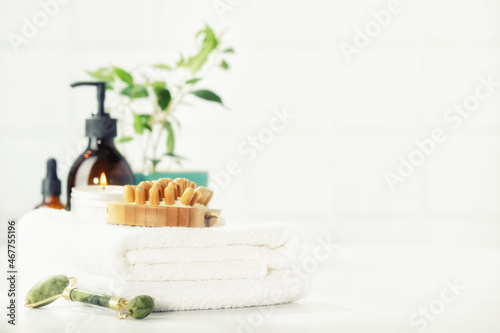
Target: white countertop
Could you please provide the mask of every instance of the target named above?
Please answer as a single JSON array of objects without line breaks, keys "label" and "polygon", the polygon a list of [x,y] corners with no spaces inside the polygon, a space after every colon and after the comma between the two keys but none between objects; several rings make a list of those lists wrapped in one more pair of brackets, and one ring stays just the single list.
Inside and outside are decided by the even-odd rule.
[{"label": "white countertop", "polygon": [[[119,320],[109,311],[60,300],[42,309],[19,309],[16,328],[7,327],[5,314],[0,327],[2,332],[139,332],[282,332],[392,332],[487,333],[500,333],[500,250],[459,249],[403,247],[365,247],[340,245],[328,259],[318,263],[317,269],[312,272],[314,286],[311,295],[295,303],[269,307],[216,310],[155,313],[143,320]],[[418,313],[420,308],[431,308],[428,319]],[[459,284],[458,290],[451,290],[449,284]],[[6,290],[4,281],[2,290]]]}]

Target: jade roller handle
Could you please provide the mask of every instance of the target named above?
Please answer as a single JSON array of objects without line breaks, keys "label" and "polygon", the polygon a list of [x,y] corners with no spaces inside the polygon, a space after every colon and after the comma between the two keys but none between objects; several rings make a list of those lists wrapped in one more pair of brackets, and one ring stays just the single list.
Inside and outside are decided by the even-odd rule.
[{"label": "jade roller handle", "polygon": [[125,318],[129,316],[136,319],[141,319],[146,317],[153,311],[154,305],[154,299],[147,295],[141,295],[133,298],[130,302],[123,298],[119,297],[105,295],[81,290],[76,288],[66,288],[63,293],[63,297],[68,300],[108,308],[119,311],[119,318]]}]

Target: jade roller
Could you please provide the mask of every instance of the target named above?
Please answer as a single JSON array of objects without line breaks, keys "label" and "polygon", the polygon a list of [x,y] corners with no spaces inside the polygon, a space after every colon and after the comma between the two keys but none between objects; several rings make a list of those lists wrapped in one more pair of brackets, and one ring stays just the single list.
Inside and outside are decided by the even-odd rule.
[{"label": "jade roller", "polygon": [[74,287],[76,282],[76,278],[63,275],[56,275],[39,282],[33,286],[27,294],[25,307],[30,308],[38,308],[49,304],[61,297],[67,300],[84,303],[101,307],[113,309],[118,311],[118,319],[124,319],[130,316],[131,318],[140,319],[147,317],[153,311],[154,305],[154,298],[146,295],[141,295],[134,298],[129,302],[124,298],[99,294],[80,290]]}]

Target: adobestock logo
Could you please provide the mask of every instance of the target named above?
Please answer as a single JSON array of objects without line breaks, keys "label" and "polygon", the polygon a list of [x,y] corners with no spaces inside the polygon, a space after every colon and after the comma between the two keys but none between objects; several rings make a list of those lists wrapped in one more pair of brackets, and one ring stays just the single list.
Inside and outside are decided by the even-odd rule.
[{"label": "adobestock logo", "polygon": [[[317,243],[312,253],[298,259],[296,267],[285,272],[280,280],[281,284],[287,286],[287,291],[296,290],[304,284],[309,284],[310,276],[319,269],[320,264],[328,260],[340,246],[334,242],[328,234],[325,238],[317,238]],[[245,317],[240,317],[238,325],[236,329],[236,333],[253,333],[266,322],[265,320],[274,315],[276,307],[272,306],[259,306]],[[268,300],[277,300],[284,299],[284,294],[282,290],[277,289],[269,292]],[[295,254],[290,254],[290,257],[294,258]]]},{"label": "adobestock logo", "polygon": [[[445,286],[441,291],[438,297],[431,300],[426,306],[422,307],[410,314],[409,319],[409,324],[416,329],[417,333],[421,333],[427,330],[431,323],[435,322],[439,316],[443,314],[449,305],[453,303],[462,295],[463,291],[467,290],[467,286],[460,283],[456,277],[452,281],[448,280],[444,281]],[[406,330],[400,333],[408,333]]]},{"label": "adobestock logo", "polygon": [[340,43],[340,48],[348,64],[352,63],[352,57],[361,53],[361,51],[368,47],[374,38],[378,37],[381,33],[392,21],[393,16],[402,12],[403,8],[399,0],[390,0],[386,9],[382,9],[378,11],[372,11],[369,15],[373,18],[365,24],[363,28],[355,27],[355,33],[351,44],[344,42]]},{"label": "adobestock logo", "polygon": [[[420,140],[413,141],[417,147],[413,150],[405,157],[402,155],[398,155],[399,163],[395,172],[391,171],[387,171],[383,174],[387,184],[392,192],[396,191],[396,186],[400,183],[404,183],[406,179],[412,175],[416,170],[420,166],[437,150],[438,145],[444,143],[448,138],[445,128],[437,127],[431,133],[430,137]],[[500,82],[494,80],[493,76],[490,74],[488,78],[482,77],[478,77],[479,84],[475,88],[473,93],[466,96],[461,103],[454,103],[452,107],[446,110],[443,115],[443,119],[445,123],[450,124],[452,130],[456,130],[462,126],[464,119],[468,119],[480,106],[480,102],[488,99],[500,86]]]},{"label": "adobestock logo", "polygon": [[477,77],[480,84],[476,86],[473,94],[466,96],[460,104],[455,103],[452,108],[448,109],[443,115],[443,120],[447,123],[452,124],[452,129],[458,129],[462,124],[463,120],[469,118],[472,112],[476,110],[479,106],[481,101],[488,99],[496,90],[496,88],[500,87],[500,82],[495,82],[491,74],[487,79],[483,77]]},{"label": "adobestock logo", "polygon": [[[214,198],[224,189],[230,185],[232,177],[236,177],[243,172],[245,164],[253,161],[258,157],[259,153],[266,149],[274,140],[276,136],[287,128],[296,117],[296,114],[288,111],[286,107],[272,110],[272,117],[268,120],[267,125],[261,128],[253,135],[249,136],[239,143],[237,149],[238,155],[242,158],[229,160],[223,169],[211,172],[210,181],[209,185],[215,192]],[[243,162],[239,161],[244,158]]]},{"label": "adobestock logo", "polygon": [[226,13],[229,13],[233,11],[239,6],[243,3],[243,0],[217,0],[212,3],[214,9],[218,15],[221,20],[224,20],[225,18]]},{"label": "adobestock logo", "polygon": [[383,174],[390,189],[394,192],[398,183],[402,183],[415,172],[417,166],[421,166],[426,160],[430,156],[435,152],[437,144],[445,142],[448,138],[443,129],[441,128],[437,128],[432,132],[431,137],[420,140],[415,140],[414,142],[417,148],[411,151],[407,158],[402,155],[398,155],[399,163],[396,173],[389,171]]},{"label": "adobestock logo", "polygon": [[20,31],[21,33],[19,34],[11,32],[7,36],[12,47],[15,53],[18,53],[20,45],[26,44],[38,34],[39,30],[47,25],[51,18],[55,17],[60,12],[60,5],[68,4],[70,0],[45,0],[37,2],[41,9],[32,15],[31,19],[24,17],[22,19],[22,23]]}]

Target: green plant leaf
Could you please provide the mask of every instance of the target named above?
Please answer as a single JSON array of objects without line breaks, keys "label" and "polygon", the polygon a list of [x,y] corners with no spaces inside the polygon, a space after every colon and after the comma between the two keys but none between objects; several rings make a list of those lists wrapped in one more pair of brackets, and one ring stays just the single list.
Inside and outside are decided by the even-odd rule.
[{"label": "green plant leaf", "polygon": [[167,152],[166,155],[173,156],[174,152],[175,141],[173,128],[171,123],[168,121],[166,122],[165,123],[165,127],[167,131],[167,140],[166,144],[167,148]]},{"label": "green plant leaf", "polygon": [[171,66],[164,64],[155,64],[157,65],[153,65],[153,67],[166,70],[169,71],[172,69]]},{"label": "green plant leaf", "polygon": [[118,143],[122,143],[132,141],[133,139],[133,137],[129,136],[125,136],[120,138],[117,140]]},{"label": "green plant leaf", "polygon": [[214,48],[215,49],[218,45],[219,42],[212,29],[207,25],[206,25],[204,29],[197,32],[196,36],[204,35],[203,44],[203,46],[209,46]]},{"label": "green plant leaf", "polygon": [[156,168],[157,166],[161,160],[162,159],[150,159],[153,169],[152,167],[153,174],[156,174]]},{"label": "green plant leaf", "polygon": [[176,158],[183,160],[189,160],[186,157],[172,153],[166,153],[163,155]]},{"label": "green plant leaf", "polygon": [[197,33],[196,36],[202,35],[204,36],[200,50],[195,56],[189,58],[187,64],[190,70],[193,74],[199,71],[203,66],[206,62],[210,53],[216,49],[219,42],[212,29],[207,25],[205,28]]},{"label": "green plant leaf", "polygon": [[229,68],[229,64],[224,60],[223,59],[219,65],[219,66],[225,70],[228,70]]},{"label": "green plant leaf", "polygon": [[223,105],[221,98],[216,94],[213,92],[209,90],[197,90],[190,93],[200,98],[210,101],[219,103]]},{"label": "green plant leaf", "polygon": [[152,87],[156,95],[158,95],[159,91],[162,89],[166,88],[166,82],[162,81],[156,81],[152,83],[151,82],[151,87]]},{"label": "green plant leaf", "polygon": [[114,72],[110,69],[105,67],[100,67],[102,68],[99,68],[95,71],[87,71],[87,74],[96,79],[100,81],[111,82],[115,81],[115,76]]},{"label": "green plant leaf", "polygon": [[176,62],[176,66],[179,67],[184,67],[186,65],[185,62],[184,58],[182,54],[180,54],[180,59]]},{"label": "green plant leaf", "polygon": [[232,48],[228,48],[224,50],[223,53],[235,53],[234,49]]},{"label": "green plant leaf", "polygon": [[174,159],[175,163],[180,166],[182,165],[182,161],[185,160],[187,160],[188,159],[182,156],[171,153],[172,154],[166,153],[165,156],[169,157],[173,159]]},{"label": "green plant leaf", "polygon": [[144,130],[148,130],[151,131],[152,129],[150,124],[151,116],[152,115],[144,114],[140,114],[134,113],[134,128],[137,134],[143,134]]},{"label": "green plant leaf", "polygon": [[169,90],[167,89],[162,89],[157,93],[158,103],[158,104],[162,110],[165,110],[168,106],[170,103],[171,99],[171,95]]},{"label": "green plant leaf", "polygon": [[186,81],[185,83],[188,84],[193,84],[203,79],[199,78],[193,78],[191,79]]},{"label": "green plant leaf", "polygon": [[149,94],[146,88],[142,85],[129,85],[120,92],[122,95],[130,97],[132,99],[147,97]]},{"label": "green plant leaf", "polygon": [[133,85],[133,79],[132,75],[128,72],[120,68],[116,67],[113,66],[113,70],[118,77],[124,82],[130,85]]},{"label": "green plant leaf", "polygon": [[188,59],[188,66],[190,70],[193,74],[199,71],[203,66],[206,62],[211,51],[213,51],[208,48],[204,48],[196,55]]}]

